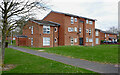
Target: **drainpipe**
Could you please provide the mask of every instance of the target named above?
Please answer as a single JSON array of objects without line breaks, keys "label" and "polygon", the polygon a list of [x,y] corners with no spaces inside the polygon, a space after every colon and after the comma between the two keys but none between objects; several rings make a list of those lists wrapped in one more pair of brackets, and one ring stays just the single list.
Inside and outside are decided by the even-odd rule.
[{"label": "drainpipe", "polygon": [[92,31],[92,46],[94,46],[93,39],[93,28]]},{"label": "drainpipe", "polygon": [[54,36],[54,25],[53,27],[53,48],[55,43],[54,42],[55,42],[54,39],[55,39]]},{"label": "drainpipe", "polygon": [[59,25],[57,29],[58,29],[58,40],[57,38],[58,45],[59,47]]}]

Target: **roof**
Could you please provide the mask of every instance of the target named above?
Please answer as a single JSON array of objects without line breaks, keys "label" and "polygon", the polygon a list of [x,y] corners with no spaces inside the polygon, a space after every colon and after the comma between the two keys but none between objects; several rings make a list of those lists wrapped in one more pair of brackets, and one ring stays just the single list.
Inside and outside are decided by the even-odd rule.
[{"label": "roof", "polygon": [[116,35],[118,34],[110,32],[104,31],[100,31],[106,34],[111,34]]},{"label": "roof", "polygon": [[99,29],[95,28],[95,30],[97,30],[102,31]]},{"label": "roof", "polygon": [[[66,15],[69,16],[75,17],[82,18],[94,21],[98,21],[95,19],[93,19],[85,17],[80,16],[67,13],[60,12],[56,11],[51,11],[48,15],[52,12],[53,12]],[[44,16],[43,20],[45,18]],[[47,16],[46,15],[46,17],[47,17]]]},{"label": "roof", "polygon": [[38,20],[29,19],[29,20],[39,24],[41,25],[45,25],[56,26],[60,26],[60,24],[55,22],[50,21]]}]

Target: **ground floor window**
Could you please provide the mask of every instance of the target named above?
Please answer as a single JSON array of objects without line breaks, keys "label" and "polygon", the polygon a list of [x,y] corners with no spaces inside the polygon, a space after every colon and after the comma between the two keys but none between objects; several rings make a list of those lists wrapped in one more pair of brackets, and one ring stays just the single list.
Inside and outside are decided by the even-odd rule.
[{"label": "ground floor window", "polygon": [[75,39],[71,38],[71,45],[74,45],[74,40]]},{"label": "ground floor window", "polygon": [[33,45],[33,38],[31,38],[31,45]]},{"label": "ground floor window", "polygon": [[89,42],[93,42],[93,39],[89,39]]},{"label": "ground floor window", "polygon": [[57,38],[55,38],[55,44],[57,42]]},{"label": "ground floor window", "polygon": [[90,39],[86,38],[86,42],[90,41],[88,40]]},{"label": "ground floor window", "polygon": [[99,38],[96,38],[96,44],[99,44]]},{"label": "ground floor window", "polygon": [[50,37],[43,37],[43,46],[50,46]]},{"label": "ground floor window", "polygon": [[77,43],[77,38],[75,38],[75,43]]}]

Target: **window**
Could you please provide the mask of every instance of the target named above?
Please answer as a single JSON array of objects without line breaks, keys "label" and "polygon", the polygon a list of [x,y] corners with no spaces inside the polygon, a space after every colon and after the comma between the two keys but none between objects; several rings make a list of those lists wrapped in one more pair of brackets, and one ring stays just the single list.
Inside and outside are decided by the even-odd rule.
[{"label": "window", "polygon": [[99,32],[97,30],[96,32],[96,36],[99,36]]},{"label": "window", "polygon": [[57,27],[55,27],[55,32],[57,32]]},{"label": "window", "polygon": [[86,29],[86,33],[88,33],[88,29]]},{"label": "window", "polygon": [[57,42],[57,38],[55,38],[55,44]]},{"label": "window", "polygon": [[75,38],[75,43],[77,43],[77,38]]},{"label": "window", "polygon": [[48,37],[43,37],[43,46],[50,46],[50,38]]},{"label": "window", "polygon": [[106,38],[106,33],[105,36]]},{"label": "window", "polygon": [[77,27],[75,27],[75,32],[77,32]]},{"label": "window", "polygon": [[50,34],[50,26],[43,26],[43,33],[46,34]]},{"label": "window", "polygon": [[89,21],[89,24],[93,24],[93,21]]},{"label": "window", "polygon": [[75,18],[75,22],[77,22],[77,18]]},{"label": "window", "polygon": [[75,39],[71,38],[71,45],[74,45],[74,40]]},{"label": "window", "polygon": [[87,19],[86,21],[87,25],[89,22]]},{"label": "window", "polygon": [[89,42],[93,42],[93,40],[91,39],[89,39]]},{"label": "window", "polygon": [[31,28],[31,34],[33,34],[33,25]]},{"label": "window", "polygon": [[91,35],[91,29],[89,29],[89,35]]},{"label": "window", "polygon": [[33,38],[31,38],[31,45],[33,45]]},{"label": "window", "polygon": [[96,38],[96,44],[99,44],[99,38]]},{"label": "window", "polygon": [[74,17],[71,17],[71,24],[74,24]]},{"label": "window", "polygon": [[86,40],[87,43],[89,41],[87,37]]},{"label": "window", "polygon": [[68,32],[73,32],[73,28],[69,27],[68,28]]},{"label": "window", "polygon": [[81,28],[79,28],[79,33],[81,33]]}]

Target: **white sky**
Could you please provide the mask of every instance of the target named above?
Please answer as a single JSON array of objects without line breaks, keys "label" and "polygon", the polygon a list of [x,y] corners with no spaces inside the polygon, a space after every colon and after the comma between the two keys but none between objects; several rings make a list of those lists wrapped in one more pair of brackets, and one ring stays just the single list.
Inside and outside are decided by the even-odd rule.
[{"label": "white sky", "polygon": [[[113,26],[118,27],[118,1],[120,1],[120,0],[45,0],[48,1],[51,6],[52,4],[51,8],[52,10],[60,12],[68,13],[77,15],[90,18],[95,19],[97,19],[96,24],[96,28],[98,28],[104,30],[108,29]],[[39,14],[39,19],[43,18],[48,12],[48,11],[44,13],[46,14]]]}]

